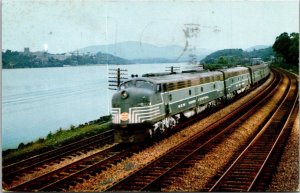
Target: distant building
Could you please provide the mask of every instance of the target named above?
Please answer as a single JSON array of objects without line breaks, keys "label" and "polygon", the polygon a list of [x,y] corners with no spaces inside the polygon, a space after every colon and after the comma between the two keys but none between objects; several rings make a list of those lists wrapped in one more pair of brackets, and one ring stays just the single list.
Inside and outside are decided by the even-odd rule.
[{"label": "distant building", "polygon": [[51,54],[50,57],[51,57],[58,60],[62,61],[68,58],[69,57],[71,57],[69,55],[65,54]]},{"label": "distant building", "polygon": [[43,58],[48,54],[46,52],[42,51],[38,51],[30,53],[38,58]]},{"label": "distant building", "polygon": [[262,62],[264,61],[260,58],[251,58],[251,65],[256,65],[264,63]]},{"label": "distant building", "polygon": [[24,50],[24,54],[29,55],[30,53],[30,49],[27,47],[25,47]]}]

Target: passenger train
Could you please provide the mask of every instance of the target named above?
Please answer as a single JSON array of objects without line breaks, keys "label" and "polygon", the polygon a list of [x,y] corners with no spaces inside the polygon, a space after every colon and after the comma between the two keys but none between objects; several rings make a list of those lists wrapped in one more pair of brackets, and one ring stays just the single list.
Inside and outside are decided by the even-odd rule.
[{"label": "passenger train", "polygon": [[120,84],[119,89],[112,97],[112,121],[115,133],[114,138],[116,143],[139,143],[154,137],[166,131],[175,127],[181,119],[190,117],[194,115],[202,112],[209,107],[215,106],[247,90],[253,85],[266,79],[270,72],[268,64],[260,64],[260,65],[245,67],[237,67],[207,72],[201,71],[183,71],[180,73],[153,73],[145,74],[140,77],[133,78]]}]

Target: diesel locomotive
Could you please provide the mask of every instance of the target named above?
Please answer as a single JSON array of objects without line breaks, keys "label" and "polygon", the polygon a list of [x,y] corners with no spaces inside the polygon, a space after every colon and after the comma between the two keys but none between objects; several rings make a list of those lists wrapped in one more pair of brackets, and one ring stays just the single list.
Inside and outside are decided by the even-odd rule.
[{"label": "diesel locomotive", "polygon": [[203,111],[209,107],[215,106],[243,92],[259,82],[265,80],[270,73],[269,65],[265,64],[246,67],[237,67],[208,72],[200,71],[183,71],[180,73],[153,73],[145,74],[140,77],[133,78],[120,84],[119,89],[112,97],[112,121],[114,129],[114,138],[116,143],[135,143],[142,142],[161,134],[170,129],[174,128],[181,118],[188,118]]}]

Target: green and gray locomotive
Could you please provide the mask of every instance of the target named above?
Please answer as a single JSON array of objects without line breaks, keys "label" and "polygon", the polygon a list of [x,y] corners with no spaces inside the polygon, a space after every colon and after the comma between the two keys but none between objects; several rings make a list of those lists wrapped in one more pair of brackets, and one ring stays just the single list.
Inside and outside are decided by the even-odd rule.
[{"label": "green and gray locomotive", "polygon": [[114,133],[115,142],[120,143],[135,143],[142,142],[175,127],[181,118],[188,118],[203,111],[209,107],[215,106],[227,99],[229,99],[242,92],[248,89],[254,84],[265,79],[269,75],[270,70],[267,64],[262,64],[257,66],[245,67],[238,67],[209,72],[197,71],[183,71],[180,73],[159,73],[145,74],[140,77],[133,78],[121,84],[118,92],[113,95],[112,100],[112,121],[115,134]]}]

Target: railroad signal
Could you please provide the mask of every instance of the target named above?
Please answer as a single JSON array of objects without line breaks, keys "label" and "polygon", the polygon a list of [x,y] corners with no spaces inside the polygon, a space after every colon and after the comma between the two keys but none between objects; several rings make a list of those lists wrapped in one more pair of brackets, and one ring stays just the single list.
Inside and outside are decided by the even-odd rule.
[{"label": "railroad signal", "polygon": [[171,67],[166,67],[166,70],[164,71],[169,72],[172,74],[176,74],[179,70],[180,72],[180,67],[179,67],[169,66]]},{"label": "railroad signal", "polygon": [[122,69],[118,68],[116,69],[109,69],[109,75],[113,75],[114,76],[110,76],[108,82],[109,82],[109,86],[108,89],[113,90],[118,90],[119,87],[122,82],[124,82],[124,80],[129,79],[125,76],[129,75],[127,73],[128,70],[126,69]]}]

